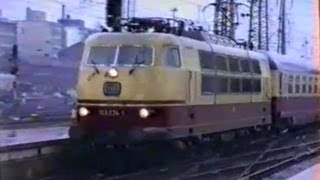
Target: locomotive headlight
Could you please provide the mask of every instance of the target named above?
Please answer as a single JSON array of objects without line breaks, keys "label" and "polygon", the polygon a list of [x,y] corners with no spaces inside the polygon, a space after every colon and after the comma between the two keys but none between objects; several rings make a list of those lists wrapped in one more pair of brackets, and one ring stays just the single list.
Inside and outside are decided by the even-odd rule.
[{"label": "locomotive headlight", "polygon": [[108,73],[110,77],[114,78],[118,76],[118,71],[116,69],[112,68],[108,71]]},{"label": "locomotive headlight", "polygon": [[89,110],[87,108],[83,107],[82,107],[80,108],[79,109],[79,115],[83,117],[88,115],[89,114]]},{"label": "locomotive headlight", "polygon": [[139,114],[141,118],[146,118],[150,116],[150,111],[148,109],[142,108],[141,110],[140,108]]}]

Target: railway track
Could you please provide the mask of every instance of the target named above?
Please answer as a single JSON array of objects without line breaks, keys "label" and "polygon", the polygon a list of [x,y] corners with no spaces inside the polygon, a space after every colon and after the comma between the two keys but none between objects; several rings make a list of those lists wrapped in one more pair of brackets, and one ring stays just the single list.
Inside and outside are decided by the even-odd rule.
[{"label": "railway track", "polygon": [[[256,178],[260,178],[264,175],[269,175],[277,170],[281,170],[280,168],[286,167],[286,165],[290,165],[290,163],[297,162],[297,160],[302,160],[303,158],[320,152],[320,141],[314,141],[312,142],[300,144],[296,146],[291,146],[279,148],[271,149],[264,155],[264,157],[252,163],[250,158],[243,160],[234,159],[234,162],[240,162],[242,163],[237,163],[228,167],[219,168],[215,167],[208,168],[200,168],[202,172],[189,175],[177,179],[210,179],[213,177],[216,179],[239,179],[243,180]],[[240,157],[241,158],[250,157],[245,155]],[[250,169],[248,172],[248,166]]]},{"label": "railway track", "polygon": [[188,179],[251,179],[255,177],[261,176],[261,174],[270,175],[271,170],[278,169],[278,164],[283,168],[288,165],[287,161],[292,162],[298,157],[298,159],[305,159],[303,158],[317,153],[320,146],[320,142],[318,138],[317,130],[304,130],[280,136],[262,140],[257,140],[261,142],[251,144],[251,146],[256,146],[260,148],[252,148],[247,144],[247,151],[244,149],[238,151],[235,149],[225,155],[219,157],[213,154],[205,159],[193,161],[192,160],[183,162],[170,164],[165,167],[149,169],[134,173],[117,176],[112,176],[106,179]]},{"label": "railway track", "polygon": [[[228,143],[222,144],[220,148],[209,143],[208,144],[195,146],[183,151],[172,151],[172,149],[164,149],[154,148],[154,152],[147,151],[143,148],[139,149],[128,149],[121,147],[114,149],[108,149],[102,152],[95,152],[75,146],[67,139],[0,148],[1,175],[1,179],[39,179],[43,180],[68,179],[151,179],[213,179],[251,179],[258,178],[269,175],[277,170],[284,168],[291,164],[316,154],[319,152],[320,142],[318,139],[317,129],[315,130],[304,128],[304,130],[277,136],[267,137],[263,136],[255,137],[246,143],[240,142],[249,137]],[[157,157],[160,162],[151,158]]]}]

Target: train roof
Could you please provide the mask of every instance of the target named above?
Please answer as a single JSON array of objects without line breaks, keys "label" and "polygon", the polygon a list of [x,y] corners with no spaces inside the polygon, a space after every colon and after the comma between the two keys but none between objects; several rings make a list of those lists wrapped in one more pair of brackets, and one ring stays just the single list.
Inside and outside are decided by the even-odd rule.
[{"label": "train roof", "polygon": [[314,64],[310,61],[304,61],[300,60],[296,57],[287,55],[282,55],[270,52],[264,52],[268,57],[271,70],[275,70],[282,71],[297,73],[314,74],[319,74],[319,71],[316,69]]},{"label": "train roof", "polygon": [[107,43],[110,44],[114,43],[115,44],[123,43],[138,44],[148,44],[169,43],[176,43],[179,41],[176,37],[175,35],[163,33],[140,33],[120,32],[122,33],[114,32],[104,32],[102,33],[97,33],[90,36],[89,37],[85,42],[85,44],[90,45],[103,44]]}]

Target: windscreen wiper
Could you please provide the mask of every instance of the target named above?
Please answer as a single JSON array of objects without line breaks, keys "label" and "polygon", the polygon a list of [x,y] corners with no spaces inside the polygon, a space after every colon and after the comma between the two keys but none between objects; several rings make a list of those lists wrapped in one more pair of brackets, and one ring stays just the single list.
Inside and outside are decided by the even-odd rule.
[{"label": "windscreen wiper", "polygon": [[96,63],[95,63],[93,59],[90,60],[90,61],[92,64],[94,68],[95,72],[94,72],[88,77],[88,81],[90,81],[96,74],[100,74],[100,72],[98,68]]},{"label": "windscreen wiper", "polygon": [[138,58],[139,54],[138,53],[135,57],[135,60],[133,68],[129,70],[129,75],[132,75],[134,73],[135,69],[136,69],[141,65],[145,63],[145,60],[143,60],[140,62],[138,62]]}]

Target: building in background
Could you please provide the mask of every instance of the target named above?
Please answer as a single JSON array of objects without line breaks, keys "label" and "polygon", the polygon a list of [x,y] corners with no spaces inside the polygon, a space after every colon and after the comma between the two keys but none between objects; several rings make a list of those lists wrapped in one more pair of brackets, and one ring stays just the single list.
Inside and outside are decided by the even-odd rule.
[{"label": "building in background", "polygon": [[94,33],[98,32],[98,31],[86,28],[68,27],[64,27],[66,35],[66,47],[69,47],[80,42],[84,42],[87,37]]},{"label": "building in background", "polygon": [[58,53],[61,49],[65,48],[65,33],[64,29],[62,25],[57,23],[45,21],[19,21],[17,27],[17,43],[19,47],[19,54],[28,56],[33,55],[44,57],[57,57]]},{"label": "building in background", "polygon": [[92,33],[90,29],[86,28],[85,29],[85,24],[83,20],[77,19],[72,19],[68,14],[67,17],[64,19],[59,19],[58,22],[64,27],[66,35],[66,47],[69,47],[80,42],[82,42]]},{"label": "building in background", "polygon": [[9,55],[11,52],[13,45],[17,43],[17,23],[15,22],[5,21],[0,19],[0,57],[2,57],[5,55]]},{"label": "building in background", "polygon": [[32,9],[28,7],[26,10],[26,16],[25,20],[28,21],[46,21],[47,18],[45,17],[47,16],[45,12],[41,11],[33,10]]}]

